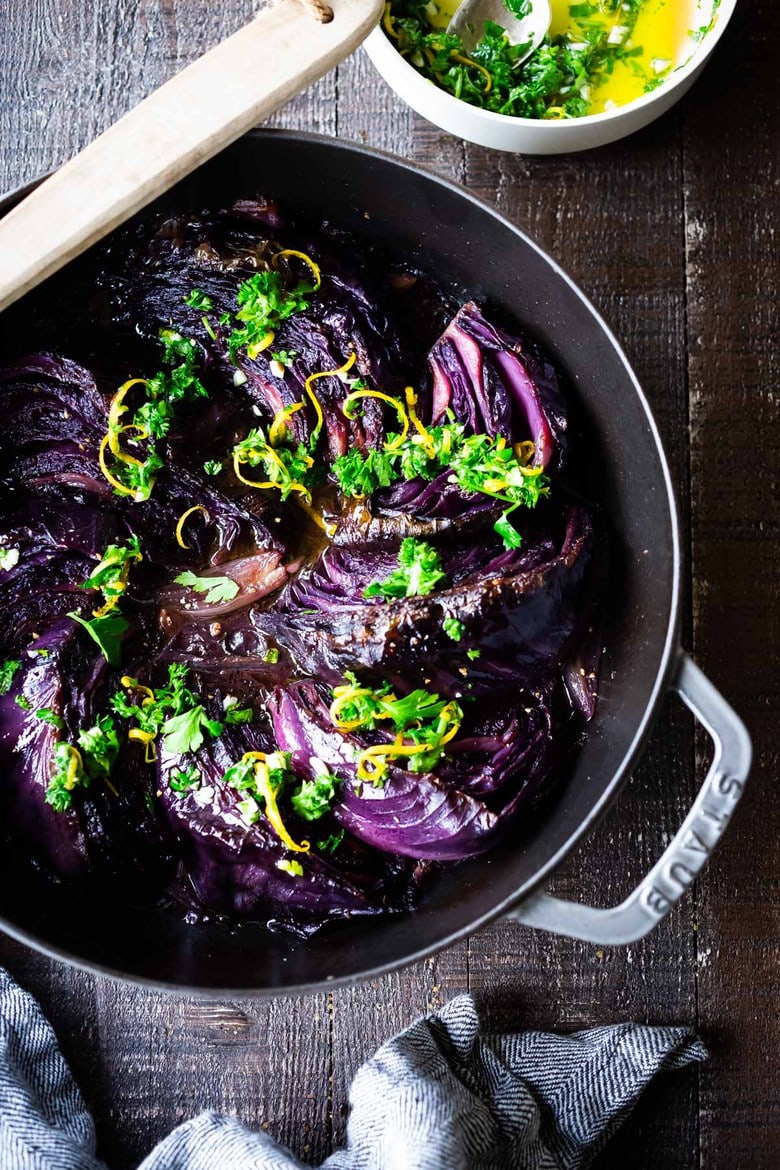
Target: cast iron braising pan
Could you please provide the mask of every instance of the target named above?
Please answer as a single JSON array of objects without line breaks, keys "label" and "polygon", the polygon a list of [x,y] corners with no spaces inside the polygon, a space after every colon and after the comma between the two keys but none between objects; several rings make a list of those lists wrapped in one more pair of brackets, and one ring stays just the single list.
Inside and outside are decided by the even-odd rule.
[{"label": "cast iron braising pan", "polygon": [[[52,955],[133,981],[182,989],[254,994],[308,991],[380,974],[433,953],[502,914],[537,927],[604,944],[623,944],[640,938],[660,922],[693,881],[730,819],[747,778],[752,748],[742,723],[679,645],[680,536],[668,466],[648,404],[616,340],[589,303],[554,262],[511,223],[458,186],[400,160],[348,143],[298,133],[257,131],[240,140],[166,196],[165,203],[190,209],[225,206],[235,199],[259,193],[276,198],[291,213],[328,220],[411,261],[443,281],[507,311],[547,348],[574,388],[589,431],[595,436],[600,494],[611,527],[611,586],[607,600],[599,705],[586,742],[556,795],[506,844],[490,855],[438,872],[413,913],[335,923],[305,941],[249,924],[231,929],[217,923],[187,924],[168,910],[134,907],[31,881],[8,851],[0,861],[0,926],[10,934]],[[677,691],[714,740],[714,759],[686,820],[658,863],[620,907],[600,909],[554,899],[542,891],[545,881],[618,796],[670,688]],[[8,197],[0,210],[8,210],[23,192]],[[619,857],[606,860],[617,869]]]}]

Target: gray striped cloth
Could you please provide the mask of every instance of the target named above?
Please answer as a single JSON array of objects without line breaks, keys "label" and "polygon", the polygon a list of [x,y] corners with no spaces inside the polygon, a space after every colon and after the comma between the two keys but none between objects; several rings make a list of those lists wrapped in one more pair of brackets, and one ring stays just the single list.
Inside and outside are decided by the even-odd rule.
[{"label": "gray striped cloth", "polygon": [[[628,1024],[597,1028],[565,1037],[537,1032],[482,1036],[473,999],[463,994],[384,1044],[359,1070],[352,1084],[346,1148],[333,1153],[322,1166],[324,1170],[575,1170],[589,1164],[656,1074],[706,1059],[706,1050],[689,1029]],[[97,1157],[94,1124],[38,1004],[0,968],[0,1170],[107,1170]],[[304,1164],[265,1133],[249,1131],[240,1121],[206,1112],[181,1125],[148,1155],[138,1170],[305,1170]]]}]

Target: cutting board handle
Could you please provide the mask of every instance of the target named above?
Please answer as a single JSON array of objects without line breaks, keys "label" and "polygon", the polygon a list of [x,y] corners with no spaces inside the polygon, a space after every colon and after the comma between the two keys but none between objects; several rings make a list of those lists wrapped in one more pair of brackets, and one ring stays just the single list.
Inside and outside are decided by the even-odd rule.
[{"label": "cutting board handle", "polygon": [[380,18],[384,0],[281,0],[151,94],[46,181],[0,221],[0,309],[5,308],[116,227],[346,58],[365,38]]}]

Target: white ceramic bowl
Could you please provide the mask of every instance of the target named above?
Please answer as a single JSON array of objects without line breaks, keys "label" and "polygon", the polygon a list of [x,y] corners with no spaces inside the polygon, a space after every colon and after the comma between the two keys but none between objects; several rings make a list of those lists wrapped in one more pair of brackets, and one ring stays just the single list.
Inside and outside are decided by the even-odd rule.
[{"label": "white ceramic bowl", "polygon": [[605,145],[635,132],[663,114],[688,90],[700,73],[732,16],[737,0],[698,0],[697,27],[703,27],[713,20],[712,26],[697,45],[691,40],[689,54],[684,53],[681,63],[658,88],[628,104],[603,113],[558,121],[513,117],[478,108],[456,98],[426,79],[400,55],[379,25],[364,44],[370,59],[385,80],[414,110],[449,133],[482,146],[507,151],[539,155],[575,152]]}]

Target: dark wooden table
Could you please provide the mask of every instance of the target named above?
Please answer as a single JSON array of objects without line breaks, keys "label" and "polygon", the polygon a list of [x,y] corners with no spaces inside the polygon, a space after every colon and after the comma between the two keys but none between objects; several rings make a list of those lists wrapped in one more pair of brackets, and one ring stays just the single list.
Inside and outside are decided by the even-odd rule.
[{"label": "dark wooden table", "polygon": [[[725,39],[698,85],[667,117],[625,143],[578,156],[536,160],[487,152],[445,135],[399,103],[360,52],[278,116],[277,123],[367,142],[424,163],[465,184],[525,228],[572,273],[621,337],[654,407],[674,472],[687,541],[685,642],[750,725],[758,755],[753,777],[732,828],[697,886],[654,935],[638,945],[611,952],[499,923],[431,961],[371,984],[312,998],[255,1002],[196,1001],[136,990],[66,968],[2,937],[0,959],[43,1003],[97,1119],[101,1152],[115,1170],[133,1166],[173,1125],[209,1106],[263,1127],[314,1163],[344,1138],[346,1089],[354,1069],[381,1039],[465,988],[472,990],[490,1028],[542,1027],[563,1030],[627,1019],[696,1024],[712,1050],[707,1066],[659,1081],[597,1163],[601,1167],[773,1170],[780,1164],[778,1049],[779,819],[777,794],[780,624],[778,476],[777,270],[771,231],[778,194],[777,5],[773,0],[743,0]],[[63,161],[165,78],[250,18],[252,0],[45,0],[5,0],[0,6],[0,189],[9,189]],[[557,892],[605,904],[620,899],[650,865],[679,824],[703,774],[708,746],[677,703],[670,702],[650,750],[611,817],[555,881]]]}]

